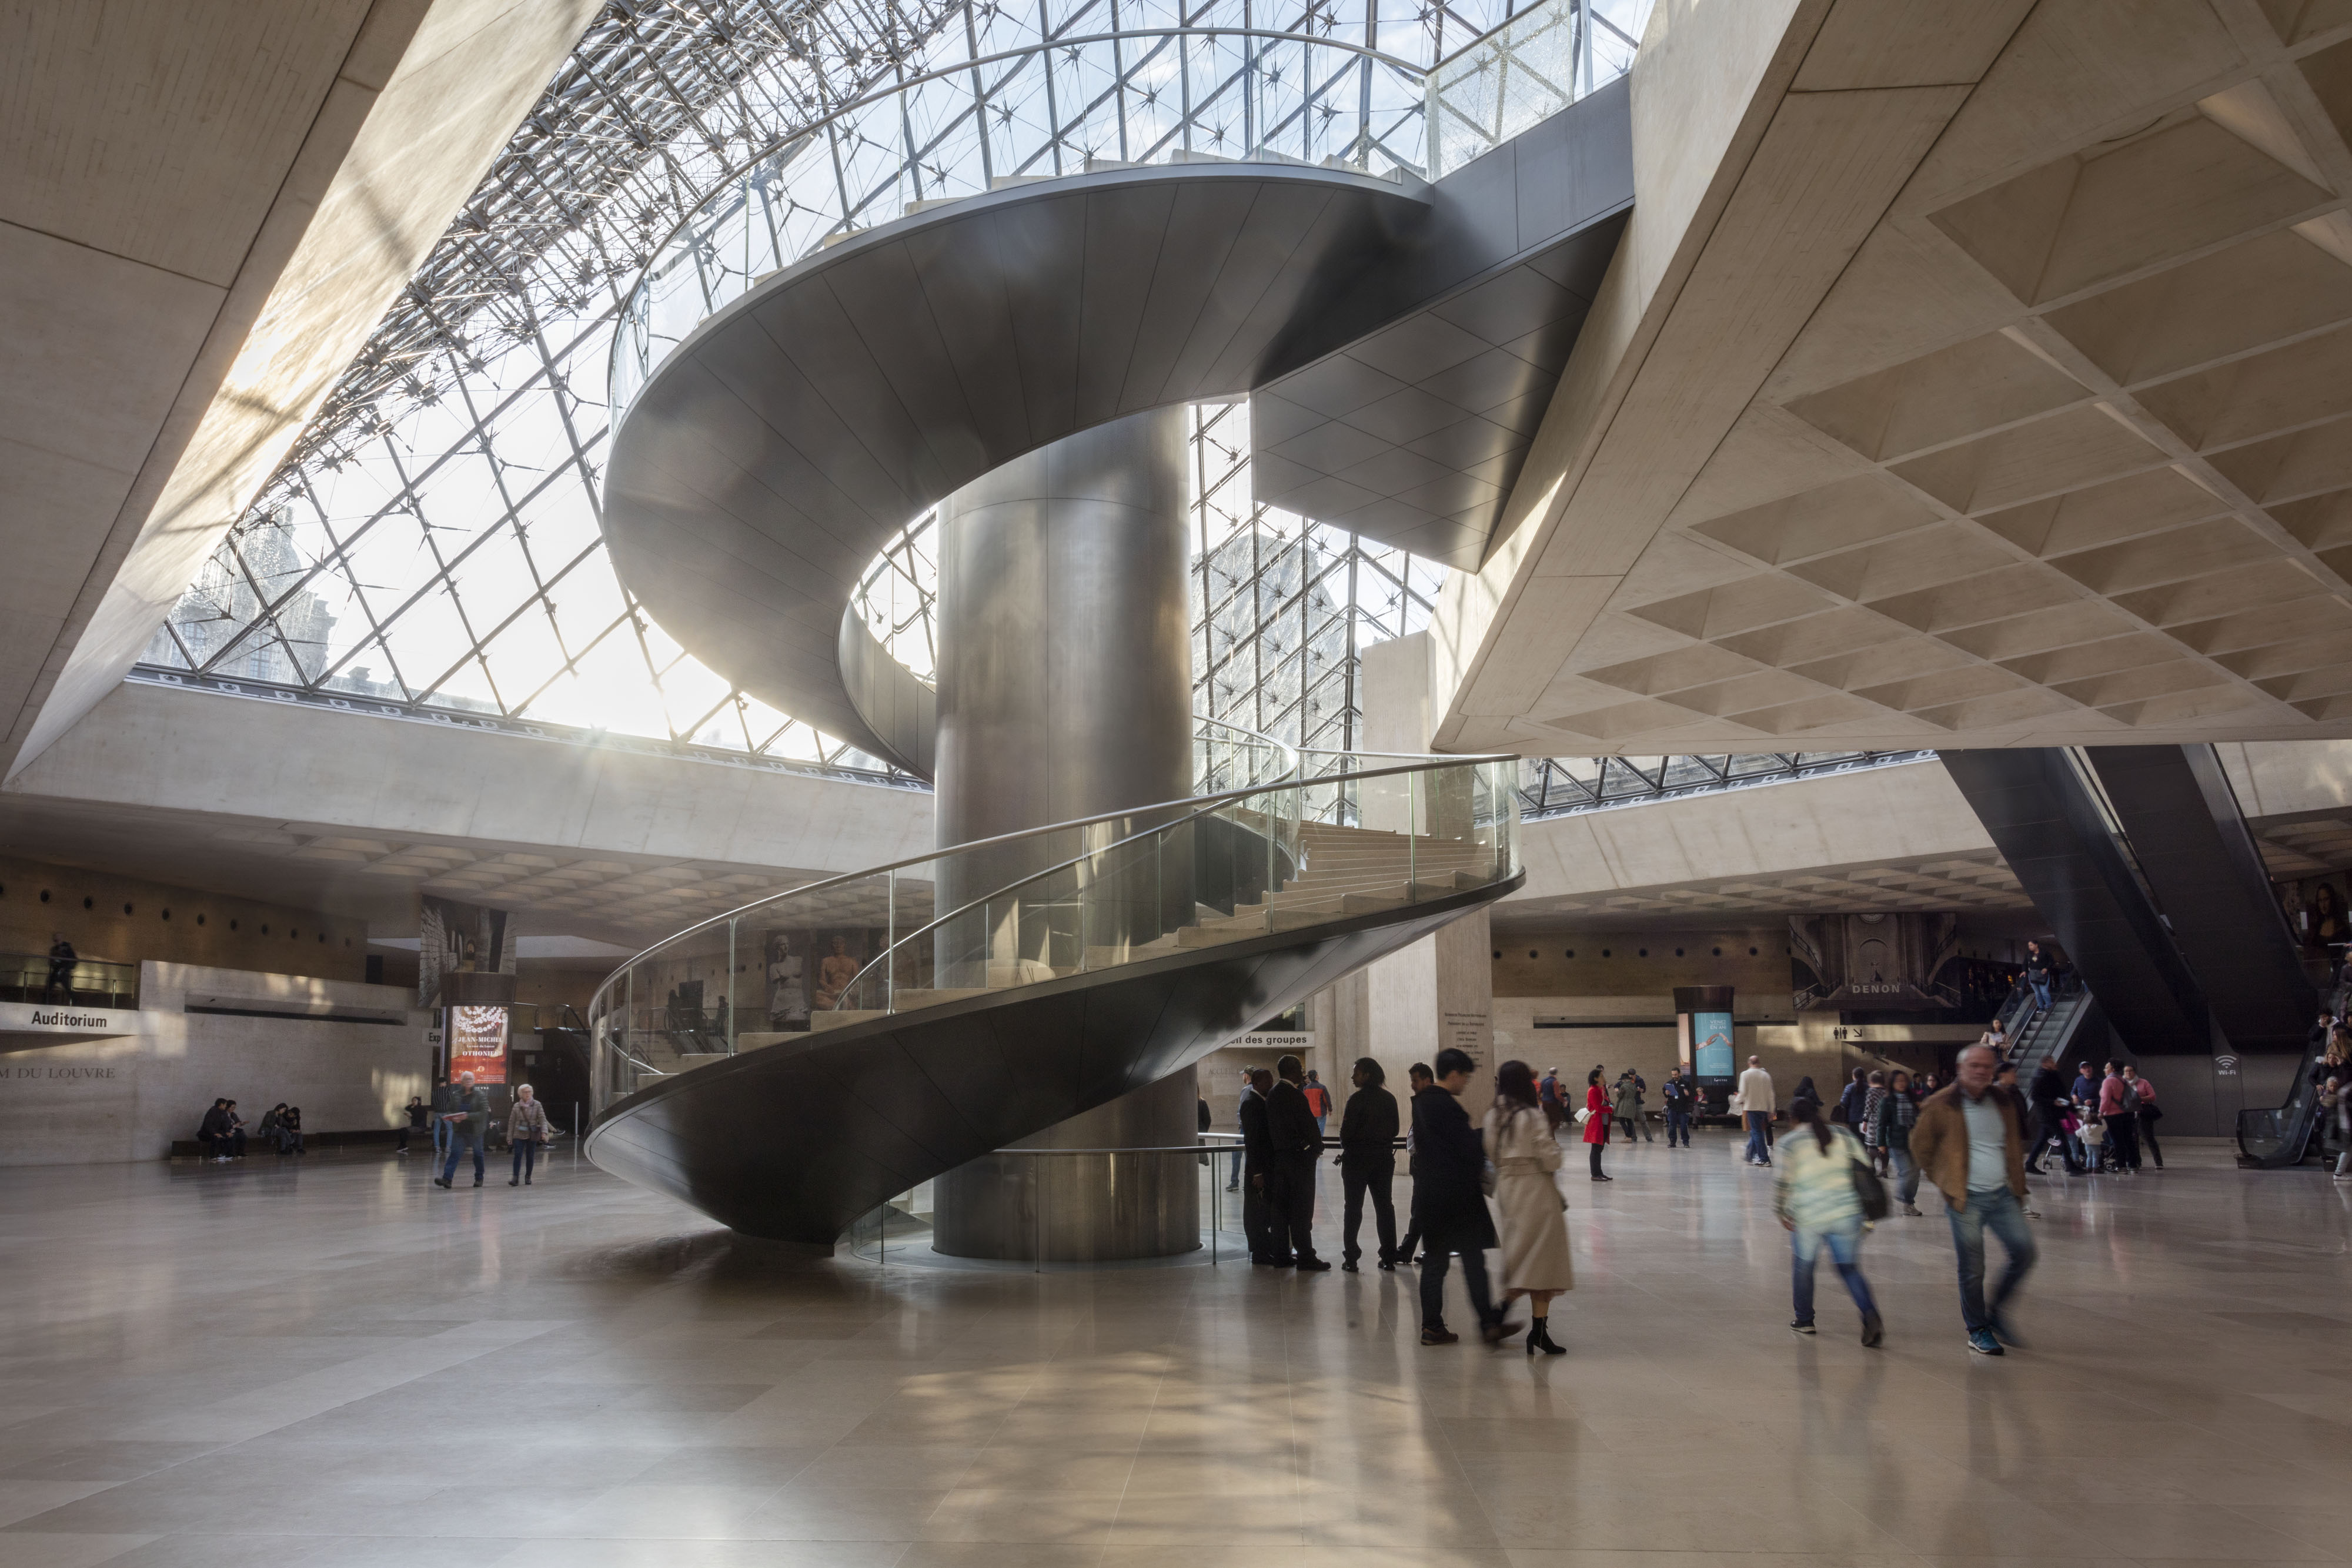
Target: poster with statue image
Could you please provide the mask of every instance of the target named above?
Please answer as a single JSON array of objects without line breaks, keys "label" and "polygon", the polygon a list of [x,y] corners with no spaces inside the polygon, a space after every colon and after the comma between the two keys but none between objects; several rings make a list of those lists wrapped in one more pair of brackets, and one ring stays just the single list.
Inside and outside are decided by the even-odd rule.
[{"label": "poster with statue image", "polygon": [[420,895],[418,1006],[431,1009],[440,1004],[444,975],[465,973],[516,974],[516,932],[510,913],[433,895]]}]

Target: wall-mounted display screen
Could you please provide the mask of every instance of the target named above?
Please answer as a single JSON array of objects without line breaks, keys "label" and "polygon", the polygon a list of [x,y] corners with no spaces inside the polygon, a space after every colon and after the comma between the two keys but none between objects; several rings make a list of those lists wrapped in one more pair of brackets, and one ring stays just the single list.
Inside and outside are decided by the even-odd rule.
[{"label": "wall-mounted display screen", "polygon": [[1695,1011],[1691,1016],[1695,1076],[1702,1082],[1729,1082],[1734,1079],[1734,1042],[1732,1015],[1727,1011]]}]

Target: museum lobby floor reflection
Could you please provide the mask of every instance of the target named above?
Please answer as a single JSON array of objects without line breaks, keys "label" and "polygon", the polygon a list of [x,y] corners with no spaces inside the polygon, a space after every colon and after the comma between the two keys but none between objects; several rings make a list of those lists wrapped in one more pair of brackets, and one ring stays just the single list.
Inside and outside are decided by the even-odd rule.
[{"label": "museum lobby floor reflection", "polygon": [[1885,1351],[1859,1346],[1842,1296],[1825,1291],[1817,1341],[1788,1333],[1788,1262],[1765,1172],[1744,1168],[1719,1134],[1692,1151],[1612,1149],[1613,1186],[1568,1186],[1580,1288],[1556,1310],[1565,1358],[1418,1347],[1410,1275],[1301,1276],[1227,1264],[1043,1273],[805,1259],[732,1239],[687,1210],[561,1157],[533,1189],[429,1190],[422,1158],[23,1169],[2,1172],[0,1565],[409,1564],[446,1552],[479,1564],[1478,1564],[1601,1568],[1973,1560],[2277,1563],[2352,1558],[2352,1509],[2339,1485],[2352,1435],[2342,1373],[2352,1199],[2316,1172],[2239,1173],[2217,1145],[2180,1150],[2168,1173],[2038,1193],[2043,1260],[2020,1322],[2032,1348],[1992,1363],[1963,1348],[1941,1218],[1886,1221],[1864,1248],[1890,1327]]}]

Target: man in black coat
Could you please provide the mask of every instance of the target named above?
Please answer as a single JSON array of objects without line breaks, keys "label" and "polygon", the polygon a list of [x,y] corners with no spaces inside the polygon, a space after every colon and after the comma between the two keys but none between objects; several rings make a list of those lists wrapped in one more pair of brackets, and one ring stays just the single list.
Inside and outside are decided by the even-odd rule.
[{"label": "man in black coat", "polygon": [[1516,1330],[1492,1304],[1483,1251],[1498,1244],[1483,1188],[1486,1155],[1481,1136],[1458,1101],[1475,1068],[1466,1051],[1448,1047],[1434,1059],[1435,1085],[1413,1100],[1414,1136],[1413,1227],[1423,1239],[1424,1259],[1420,1283],[1423,1345],[1452,1343],[1461,1337],[1447,1330],[1443,1320],[1443,1297],[1449,1254],[1461,1254],[1465,1286],[1485,1343],[1495,1344]]},{"label": "man in black coat", "polygon": [[2074,1155],[2066,1141],[2062,1124],[2070,1088],[2053,1056],[2044,1056],[2029,1086],[2030,1114],[2025,1120],[2034,1130],[2032,1145],[2028,1149],[2023,1167],[2031,1174],[2042,1174],[2041,1161],[2055,1140],[2069,1172],[2082,1175],[2083,1167]]},{"label": "man in black coat", "polygon": [[1318,1159],[1322,1150],[1321,1134],[1303,1092],[1304,1069],[1300,1058],[1286,1053],[1276,1061],[1276,1079],[1267,1098],[1267,1126],[1275,1161],[1266,1184],[1277,1262],[1288,1252],[1290,1262],[1301,1271],[1328,1271],[1331,1264],[1315,1254],[1311,1232]]},{"label": "man in black coat", "polygon": [[1355,1087],[1343,1110],[1339,1164],[1343,1180],[1343,1270],[1357,1273],[1360,1253],[1358,1237],[1364,1198],[1370,1194],[1380,1247],[1379,1268],[1392,1270],[1396,1260],[1396,1230],[1391,1188],[1394,1168],[1393,1145],[1401,1124],[1395,1098],[1384,1086],[1384,1071],[1374,1058],[1365,1057],[1357,1061],[1350,1079]]},{"label": "man in black coat", "polygon": [[1290,1260],[1278,1255],[1272,1235],[1267,1189],[1274,1160],[1266,1113],[1266,1097],[1274,1082],[1271,1071],[1261,1068],[1250,1070],[1250,1085],[1241,1097],[1238,1113],[1242,1134],[1243,1183],[1243,1224],[1253,1263],[1267,1265],[1286,1264]]}]

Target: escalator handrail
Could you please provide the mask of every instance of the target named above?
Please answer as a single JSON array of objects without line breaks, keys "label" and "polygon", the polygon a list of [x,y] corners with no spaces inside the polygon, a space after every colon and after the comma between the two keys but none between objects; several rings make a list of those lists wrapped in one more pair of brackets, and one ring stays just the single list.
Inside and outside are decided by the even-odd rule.
[{"label": "escalator handrail", "polygon": [[[953,920],[1013,894],[1030,883],[1070,870],[1086,862],[1192,824],[1219,810],[1213,803],[1174,821],[1149,828],[1088,851],[971,899],[893,942],[858,971],[842,989],[844,998],[854,994],[861,983],[901,948]],[[1345,773],[1317,778],[1297,778],[1265,785],[1246,793],[1271,794],[1286,790],[1301,790],[1323,784],[1381,775],[1369,773]],[[1417,772],[1502,760],[1498,758],[1444,757],[1429,754],[1403,754],[1420,756],[1423,766],[1401,771]],[[1302,752],[1299,757],[1389,755],[1392,754]],[[1400,769],[1382,769],[1380,774],[1393,774]]]},{"label": "escalator handrail", "polygon": [[1465,754],[1457,756],[1423,756],[1417,765],[1386,768],[1298,780],[1296,786],[1261,784],[1205,795],[1139,805],[969,841],[802,884],[755,900],[670,934],[625,960],[591,997],[590,1014],[597,1017],[612,986],[644,962],[673,944],[745,917],[760,908],[901,870],[984,849],[1000,848],[1052,833],[1064,832],[1106,821],[1161,811],[1202,809],[1286,787],[1304,788],[1419,772],[1431,767],[1517,762],[1516,754]]}]

